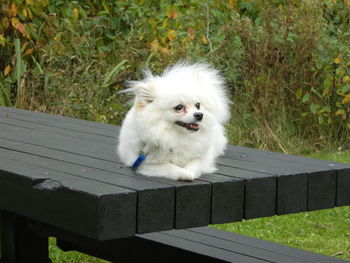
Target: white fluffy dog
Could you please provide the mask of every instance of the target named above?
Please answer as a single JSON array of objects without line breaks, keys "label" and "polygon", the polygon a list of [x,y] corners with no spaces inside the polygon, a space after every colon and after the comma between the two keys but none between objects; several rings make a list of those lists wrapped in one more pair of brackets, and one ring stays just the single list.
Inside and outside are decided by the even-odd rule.
[{"label": "white fluffy dog", "polygon": [[120,158],[126,165],[131,166],[140,173],[149,176],[164,177],[177,180],[191,181],[199,177],[203,173],[211,173],[215,171],[215,159],[224,152],[227,141],[224,130],[224,123],[229,119],[229,100],[225,90],[224,83],[218,72],[206,64],[200,63],[191,65],[187,63],[179,63],[167,68],[161,76],[153,76],[149,71],[145,72],[145,80],[129,82],[130,88],[125,91],[134,92],[135,98],[134,105],[127,114],[120,131],[118,150]]}]

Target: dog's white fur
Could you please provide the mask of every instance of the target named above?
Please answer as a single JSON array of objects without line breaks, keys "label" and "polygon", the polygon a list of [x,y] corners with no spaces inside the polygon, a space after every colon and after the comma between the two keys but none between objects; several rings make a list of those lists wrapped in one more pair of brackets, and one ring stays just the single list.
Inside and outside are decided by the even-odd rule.
[{"label": "dog's white fur", "polygon": [[[144,80],[130,82],[130,87],[127,91],[134,93],[135,97],[134,105],[127,114],[121,128],[117,151],[122,162],[130,167],[138,157],[141,150],[147,155],[145,161],[137,168],[137,172],[149,176],[164,177],[176,180],[192,181],[197,178],[203,173],[211,173],[215,171],[215,161],[218,156],[223,153],[227,142],[223,126],[229,117],[229,100],[225,90],[224,81],[217,71],[208,65],[203,63],[191,64],[182,62],[167,68],[161,76],[154,76],[147,70]],[[177,120],[183,123],[195,123],[195,128],[200,128],[197,132],[176,124]],[[202,113],[204,118],[200,121],[194,117],[194,113]],[[179,104],[185,106],[181,111],[174,109]]]}]

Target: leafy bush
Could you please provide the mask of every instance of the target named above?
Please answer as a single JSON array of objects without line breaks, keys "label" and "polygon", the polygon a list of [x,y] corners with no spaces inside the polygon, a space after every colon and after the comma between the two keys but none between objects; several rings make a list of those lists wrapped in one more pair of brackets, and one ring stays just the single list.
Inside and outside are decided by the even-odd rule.
[{"label": "leafy bush", "polygon": [[286,151],[298,147],[302,148],[305,142],[304,138],[312,141],[321,147],[335,143],[346,146],[349,139],[349,119],[350,101],[349,82],[350,78],[349,67],[349,5],[348,1],[331,1],[321,4],[317,1],[250,1],[241,3],[239,12],[233,14],[231,24],[226,27],[224,43],[214,59],[219,64],[223,64],[232,92],[234,101],[237,105],[233,109],[235,119],[230,125],[231,129],[230,138],[234,143]]},{"label": "leafy bush", "polygon": [[[237,65],[240,69],[241,75],[240,82],[233,92],[234,97],[244,101],[245,107],[237,109],[238,113],[247,124],[252,127],[252,122],[256,122],[255,129],[245,131],[252,133],[244,136],[252,146],[259,144],[267,148],[277,148],[283,151],[287,151],[283,144],[289,141],[279,137],[295,131],[287,131],[295,127],[287,122],[295,122],[300,114],[300,104],[298,100],[300,90],[308,89],[313,84],[314,78],[312,69],[313,65],[312,53],[317,45],[322,25],[319,17],[320,10],[306,3],[296,5],[292,2],[276,5],[269,3],[256,1],[249,4],[255,4],[255,9],[259,9],[259,15],[254,21],[254,16],[245,16],[235,15],[228,35],[239,36],[243,50],[241,62]],[[228,42],[234,42],[230,38]]]},{"label": "leafy bush", "polygon": [[148,67],[155,72],[160,72],[167,65],[182,59],[210,62],[222,71],[227,80],[234,104],[232,108],[233,117],[229,127],[229,136],[232,143],[284,151],[300,147],[307,140],[320,146],[330,143],[346,146],[349,138],[350,87],[349,14],[350,4],[348,0],[303,1],[271,0],[267,1],[249,0],[204,1],[196,0],[171,2],[144,0],[101,1],[93,0],[84,1],[42,0],[7,0],[0,4],[0,104],[67,115],[82,118],[119,124],[128,108],[128,97],[119,93],[126,80],[141,78],[142,68]]},{"label": "leafy bush", "polygon": [[[231,7],[212,1],[206,2],[194,0],[184,2],[180,1],[172,4],[164,2],[138,0],[118,1],[65,1],[59,0],[43,1],[8,1],[0,6],[4,17],[0,31],[1,40],[0,45],[2,54],[0,65],[1,77],[4,81],[4,89],[7,100],[22,108],[35,109],[89,119],[119,123],[125,111],[126,98],[117,94],[126,80],[139,77],[143,68],[149,66],[157,72],[167,64],[185,57],[188,50],[202,50],[207,53],[212,45],[207,26],[210,16],[212,21],[211,31],[223,24],[224,12],[218,12]],[[27,67],[27,71],[19,75],[15,70],[18,61]],[[17,38],[21,42],[20,53],[16,53],[14,43]],[[123,65],[116,70],[115,66],[122,61]],[[7,23],[13,20],[17,23]],[[22,60],[17,60],[18,54]],[[214,5],[217,9],[213,10]]]},{"label": "leafy bush", "polygon": [[346,142],[349,138],[350,122],[349,123],[350,104],[350,32],[350,21],[348,15],[350,11],[350,2],[346,1],[327,1],[323,7],[323,16],[326,22],[318,45],[313,54],[314,65],[313,70],[316,82],[312,88],[304,92],[302,98],[302,102],[309,106],[309,111],[302,112],[304,118],[314,118],[314,128],[320,132],[319,129],[323,130],[330,135],[332,139],[342,139]]}]

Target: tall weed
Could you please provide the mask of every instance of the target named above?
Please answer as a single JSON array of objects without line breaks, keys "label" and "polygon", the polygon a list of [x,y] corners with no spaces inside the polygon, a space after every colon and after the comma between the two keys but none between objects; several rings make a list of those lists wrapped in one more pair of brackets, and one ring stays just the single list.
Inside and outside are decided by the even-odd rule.
[{"label": "tall weed", "polygon": [[5,86],[3,83],[4,80],[0,78],[0,106],[5,106],[9,107],[12,106],[10,92]]}]

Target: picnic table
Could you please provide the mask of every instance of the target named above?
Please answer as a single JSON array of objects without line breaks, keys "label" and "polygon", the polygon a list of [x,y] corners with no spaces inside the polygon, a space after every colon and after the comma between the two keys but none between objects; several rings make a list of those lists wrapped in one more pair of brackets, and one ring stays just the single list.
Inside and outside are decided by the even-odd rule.
[{"label": "picnic table", "polygon": [[[174,238],[181,234],[182,241],[198,235],[214,236],[214,229],[200,228],[207,225],[239,221],[248,219],[323,209],[350,204],[350,165],[229,145],[224,156],[217,160],[218,172],[211,174],[206,174],[193,182],[184,182],[140,175],[122,164],[115,152],[119,127],[112,125],[5,107],[0,107],[0,160],[1,262],[23,262],[32,259],[36,262],[48,262],[47,241],[49,236],[56,237],[62,249],[74,249],[100,256],[113,253],[117,247],[126,249],[131,246],[150,251],[161,247],[171,248],[178,254],[180,244],[176,248]],[[223,235],[222,240],[234,242],[223,233],[215,231],[215,235]],[[223,262],[211,258],[211,262]],[[190,254],[182,253],[189,259]]]}]

